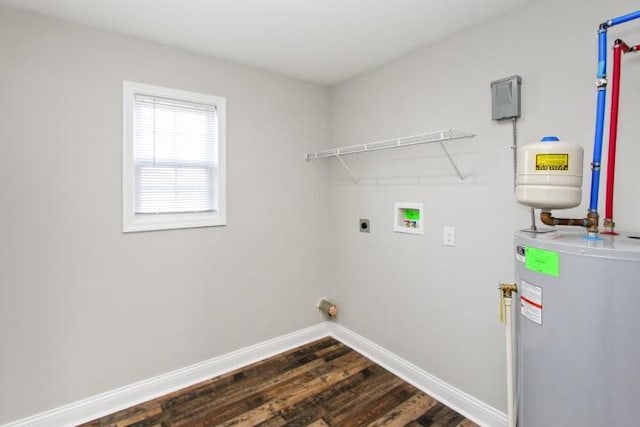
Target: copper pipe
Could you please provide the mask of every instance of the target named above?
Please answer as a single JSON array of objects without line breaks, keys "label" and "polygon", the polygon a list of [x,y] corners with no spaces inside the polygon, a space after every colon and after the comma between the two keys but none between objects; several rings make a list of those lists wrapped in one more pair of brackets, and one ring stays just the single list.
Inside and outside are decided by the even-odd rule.
[{"label": "copper pipe", "polygon": [[320,300],[319,300],[317,305],[318,309],[328,316],[329,318],[333,318],[337,316],[338,312],[337,306],[333,303],[327,300],[323,299],[322,299]]},{"label": "copper pipe", "polygon": [[587,227],[587,218],[557,218],[553,217],[550,211],[545,211],[543,210],[540,215],[540,218],[543,223],[547,225],[554,226],[560,225],[567,226],[578,226]]},{"label": "copper pipe", "polygon": [[563,226],[581,226],[587,228],[588,233],[598,233],[599,216],[597,212],[589,212],[586,218],[557,218],[553,217],[550,211],[542,210],[540,216],[541,220],[544,224],[552,226],[562,225]]},{"label": "copper pipe", "polygon": [[606,219],[606,217],[603,224],[605,232],[603,230],[602,234],[614,235],[618,235],[619,233],[615,231],[615,222],[611,219]]},{"label": "copper pipe", "polygon": [[589,211],[587,217],[587,231],[591,234],[596,234],[600,231],[598,229],[599,221],[599,214],[595,211]]}]

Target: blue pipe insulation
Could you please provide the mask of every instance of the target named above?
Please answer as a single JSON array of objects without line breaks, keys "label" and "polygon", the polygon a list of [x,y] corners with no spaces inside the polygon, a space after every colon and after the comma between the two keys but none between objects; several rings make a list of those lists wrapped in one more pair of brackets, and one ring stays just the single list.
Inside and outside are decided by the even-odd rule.
[{"label": "blue pipe insulation", "polygon": [[589,212],[597,212],[599,193],[600,169],[603,142],[605,117],[606,97],[607,41],[607,28],[616,25],[640,18],[640,11],[637,11],[612,19],[601,25],[598,34],[598,68],[597,72],[598,84],[598,90],[596,116],[596,122],[592,168],[592,175],[590,199]]},{"label": "blue pipe insulation", "polygon": [[616,18],[611,19],[609,25],[612,26],[620,24],[636,19],[640,18],[640,11],[636,11]]},{"label": "blue pipe insulation", "polygon": [[[599,83],[598,90],[596,116],[596,124],[592,168],[592,174],[589,212],[597,212],[599,193],[600,167],[603,143],[605,115],[606,99],[606,83]],[[598,35],[598,64],[597,79],[606,79],[607,57],[607,35],[606,28],[600,28]]]},{"label": "blue pipe insulation", "polygon": [[598,89],[597,103],[596,124],[592,170],[592,174],[590,200],[589,211],[593,212],[597,212],[598,204],[599,187],[600,179],[600,169],[603,141],[605,116],[606,96],[606,89],[603,87]]},{"label": "blue pipe insulation", "polygon": [[599,79],[606,78],[607,58],[607,33],[606,29],[601,29],[598,34],[598,67],[597,78]]}]

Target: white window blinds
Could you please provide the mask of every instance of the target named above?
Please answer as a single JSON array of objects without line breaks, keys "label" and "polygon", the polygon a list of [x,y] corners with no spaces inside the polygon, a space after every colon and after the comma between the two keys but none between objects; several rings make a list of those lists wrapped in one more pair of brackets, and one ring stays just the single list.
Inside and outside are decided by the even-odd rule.
[{"label": "white window blinds", "polygon": [[134,108],[133,151],[135,174],[134,180],[135,192],[134,209],[136,214],[157,214],[217,211],[217,198],[215,193],[218,162],[218,115],[215,106],[175,100],[135,93]]}]

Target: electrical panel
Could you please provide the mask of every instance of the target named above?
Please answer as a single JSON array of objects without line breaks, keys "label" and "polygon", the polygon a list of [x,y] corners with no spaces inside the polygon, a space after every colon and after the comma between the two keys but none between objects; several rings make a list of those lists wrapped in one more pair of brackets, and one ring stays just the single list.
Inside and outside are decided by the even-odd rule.
[{"label": "electrical panel", "polygon": [[492,119],[498,120],[521,117],[521,84],[522,80],[519,75],[509,77],[491,82],[492,96]]}]

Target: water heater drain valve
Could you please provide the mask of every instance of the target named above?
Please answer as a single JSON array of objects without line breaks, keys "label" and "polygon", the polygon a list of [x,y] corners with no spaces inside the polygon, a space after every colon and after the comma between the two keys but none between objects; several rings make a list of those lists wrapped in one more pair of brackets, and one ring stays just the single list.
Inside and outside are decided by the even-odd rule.
[{"label": "water heater drain valve", "polygon": [[506,298],[510,298],[512,297],[512,293],[517,292],[517,285],[515,284],[500,284],[499,288],[503,297]]},{"label": "water heater drain valve", "polygon": [[[511,301],[513,293],[517,292],[517,284],[500,284],[499,288],[500,292],[500,322],[503,323],[505,322],[505,313],[507,305],[511,306]],[[504,302],[506,298],[509,302]]]}]

